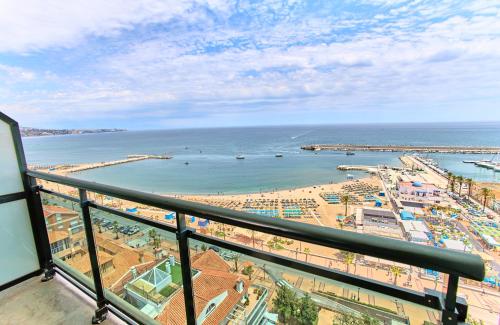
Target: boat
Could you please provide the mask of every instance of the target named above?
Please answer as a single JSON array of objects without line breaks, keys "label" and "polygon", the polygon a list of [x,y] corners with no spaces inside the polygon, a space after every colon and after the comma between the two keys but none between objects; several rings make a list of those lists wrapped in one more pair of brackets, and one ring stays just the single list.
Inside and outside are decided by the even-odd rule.
[{"label": "boat", "polygon": [[189,165],[189,162],[187,161],[183,164],[188,165]]},{"label": "boat", "polygon": [[347,150],[346,155],[350,156],[355,155],[355,153],[350,151],[348,151]]},{"label": "boat", "polygon": [[279,153],[277,153],[276,155],[275,153],[275,157],[279,158],[283,157],[283,154]]},{"label": "boat", "polygon": [[241,160],[245,159],[245,157],[244,156],[240,154],[241,155],[237,155],[236,158],[236,159]]},{"label": "boat", "polygon": [[476,161],[472,160],[463,160],[463,163],[476,163]]}]

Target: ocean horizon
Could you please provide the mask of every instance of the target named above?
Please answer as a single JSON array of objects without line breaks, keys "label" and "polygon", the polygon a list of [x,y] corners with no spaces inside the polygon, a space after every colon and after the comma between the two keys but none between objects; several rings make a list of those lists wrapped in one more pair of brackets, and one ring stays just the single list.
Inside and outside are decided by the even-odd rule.
[{"label": "ocean horizon", "polygon": [[[28,163],[45,165],[58,164],[72,164],[118,160],[132,154],[166,154],[174,157],[169,160],[148,160],[89,170],[73,174],[72,177],[163,194],[237,194],[286,189],[344,181],[349,173],[357,177],[363,177],[367,173],[354,171],[345,172],[336,169],[337,165],[345,164],[358,165],[378,165],[401,166],[399,159],[403,152],[355,152],[355,156],[348,156],[341,152],[326,151],[314,152],[300,150],[301,145],[321,143],[330,143],[390,145],[413,145],[500,146],[500,122],[485,122],[461,123],[406,123],[307,125],[205,128],[130,131],[111,133],[34,137],[23,138]],[[500,182],[500,173],[463,163],[463,160],[496,159],[490,155],[443,154],[428,154],[427,156],[436,160],[441,167],[477,181]],[[244,160],[234,159],[238,155],[244,155]],[[283,154],[282,158],[275,158],[276,153]]]}]

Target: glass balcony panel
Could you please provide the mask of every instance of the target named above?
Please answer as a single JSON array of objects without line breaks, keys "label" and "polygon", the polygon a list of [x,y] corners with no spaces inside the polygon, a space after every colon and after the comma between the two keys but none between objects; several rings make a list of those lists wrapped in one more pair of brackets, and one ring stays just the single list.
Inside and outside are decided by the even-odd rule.
[{"label": "glass balcony panel", "polygon": [[0,272],[0,285],[4,284],[36,270],[40,268],[31,225],[26,202],[25,200],[20,200],[1,204],[0,205],[0,218],[2,223],[0,229],[0,258],[3,266]]},{"label": "glass balcony panel", "polygon": [[91,265],[88,248],[87,238],[85,232],[81,208],[78,203],[49,194],[41,193],[42,203],[44,212],[45,222],[47,229],[52,255],[56,265],[62,268],[82,282],[91,285],[91,289],[94,289],[93,281],[87,281],[93,278]]},{"label": "glass balcony panel", "polygon": [[[94,235],[101,271],[101,277],[105,291],[105,297],[149,321],[162,318],[173,299],[183,298],[182,291],[182,279],[178,246],[175,234],[90,207]],[[135,212],[136,216],[147,217],[139,214]]]},{"label": "glass balcony panel", "polygon": [[324,278],[258,259],[229,250],[190,239],[192,255],[191,267],[197,271],[193,278],[193,282],[196,307],[196,315],[199,322],[204,320],[228,322],[232,324],[239,324],[244,321],[257,324],[266,320],[287,323],[301,321],[305,324],[330,324],[364,323],[377,324],[396,322],[416,324],[430,323],[437,324],[441,316],[438,311],[396,298]]},{"label": "glass balcony panel", "polygon": [[0,164],[0,179],[2,180],[0,184],[0,195],[8,194],[23,191],[23,186],[14,144],[11,133],[10,126],[6,123],[0,120],[0,151],[1,155]]}]

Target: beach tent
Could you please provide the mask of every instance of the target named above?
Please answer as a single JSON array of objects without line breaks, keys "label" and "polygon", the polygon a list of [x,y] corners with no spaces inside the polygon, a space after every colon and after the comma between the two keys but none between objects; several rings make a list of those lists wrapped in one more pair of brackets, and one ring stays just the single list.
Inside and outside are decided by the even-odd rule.
[{"label": "beach tent", "polygon": [[188,222],[193,223],[194,223],[196,219],[194,218],[196,217],[192,216],[190,217],[190,221]]},{"label": "beach tent", "polygon": [[173,213],[165,214],[165,219],[168,220],[173,220],[175,217],[175,212],[171,212]]},{"label": "beach tent", "polygon": [[136,213],[138,212],[137,208],[126,208],[126,212],[132,213]]},{"label": "beach tent", "polygon": [[376,200],[375,203],[375,207],[382,207],[382,201],[378,200]]},{"label": "beach tent", "polygon": [[400,212],[401,221],[402,220],[415,220],[415,217],[411,212],[403,210],[403,211]]},{"label": "beach tent", "polygon": [[422,183],[417,181],[415,181],[414,183],[413,181],[413,186],[416,187],[422,187]]},{"label": "beach tent", "polygon": [[198,226],[203,227],[207,227],[209,223],[209,220],[207,219],[203,220],[199,219],[198,222]]}]

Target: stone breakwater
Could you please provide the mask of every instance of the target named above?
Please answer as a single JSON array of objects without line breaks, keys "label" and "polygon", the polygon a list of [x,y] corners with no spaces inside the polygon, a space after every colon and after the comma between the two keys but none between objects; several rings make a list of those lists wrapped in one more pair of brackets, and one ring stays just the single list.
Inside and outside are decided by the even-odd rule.
[{"label": "stone breakwater", "polygon": [[416,146],[394,145],[367,145],[345,144],[315,144],[311,145],[305,145],[301,147],[302,150],[321,151],[321,150],[340,151],[366,151],[389,152],[403,152],[426,153],[445,153],[468,154],[495,154],[500,153],[500,147],[485,147],[463,146]]}]

